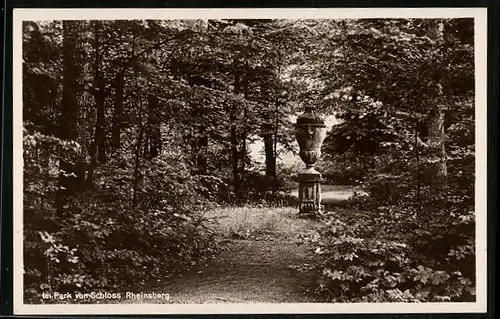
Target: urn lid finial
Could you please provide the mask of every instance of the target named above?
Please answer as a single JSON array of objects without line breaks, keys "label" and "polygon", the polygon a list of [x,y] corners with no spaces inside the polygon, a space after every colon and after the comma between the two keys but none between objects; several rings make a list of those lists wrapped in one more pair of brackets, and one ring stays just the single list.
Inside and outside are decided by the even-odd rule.
[{"label": "urn lid finial", "polygon": [[312,105],[309,105],[305,106],[305,110],[306,111],[297,118],[296,126],[308,126],[306,125],[313,126],[324,127],[326,126],[323,119],[322,118],[317,112],[316,114],[316,107]]}]

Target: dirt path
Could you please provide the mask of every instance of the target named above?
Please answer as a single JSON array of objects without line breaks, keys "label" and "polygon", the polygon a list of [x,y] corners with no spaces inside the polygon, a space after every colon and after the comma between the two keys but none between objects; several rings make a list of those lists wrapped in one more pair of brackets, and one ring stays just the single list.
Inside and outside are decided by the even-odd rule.
[{"label": "dirt path", "polygon": [[315,302],[313,298],[303,293],[309,280],[302,276],[295,270],[288,267],[293,264],[299,264],[308,260],[304,247],[300,247],[291,241],[269,241],[233,240],[228,245],[226,250],[222,254],[207,265],[190,271],[170,280],[168,284],[159,285],[156,289],[152,287],[151,291],[166,292],[170,294],[169,303],[280,303]]},{"label": "dirt path", "polygon": [[224,243],[221,247],[222,251],[212,260],[147,287],[143,292],[167,293],[171,296],[169,300],[157,299],[139,300],[135,299],[121,300],[126,303],[181,303],[185,304],[218,303],[287,303],[318,302],[311,293],[306,293],[307,288],[315,286],[310,277],[305,276],[290,266],[312,263],[306,246],[297,244],[297,239],[300,234],[305,234],[315,227],[316,221],[297,218],[297,208],[291,207],[276,208],[262,207],[223,207],[212,211],[205,217],[214,219],[213,228]]},{"label": "dirt path", "polygon": [[[306,247],[297,245],[297,236],[311,231],[316,225],[315,221],[297,218],[297,207],[272,208],[268,207],[250,206],[248,207],[223,207],[209,211],[205,217],[214,220],[213,227],[221,240],[227,241],[219,255],[207,263],[165,279],[141,291],[145,293],[168,293],[171,299],[121,299],[119,303],[175,303],[190,304],[213,303],[286,303],[319,302],[312,294],[306,293],[307,289],[317,285],[311,282],[312,279],[301,274],[290,266],[312,263]],[[331,186],[325,185],[326,200],[343,201],[353,195],[353,189],[343,186]],[[228,240],[228,238],[242,238]]]}]

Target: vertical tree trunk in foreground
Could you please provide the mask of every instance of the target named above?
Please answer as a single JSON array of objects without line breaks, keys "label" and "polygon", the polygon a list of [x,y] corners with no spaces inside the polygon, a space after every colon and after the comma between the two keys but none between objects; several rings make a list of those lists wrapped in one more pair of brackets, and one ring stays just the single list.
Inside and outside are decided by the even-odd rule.
[{"label": "vertical tree trunk in foreground", "polygon": [[105,87],[103,74],[101,69],[102,65],[101,61],[100,42],[100,33],[101,22],[96,21],[95,37],[96,41],[96,50],[95,71],[96,69],[95,77],[96,89],[95,93],[97,114],[96,131],[96,141],[98,160],[100,164],[104,164],[107,160],[106,155],[106,145],[105,122],[105,94],[104,89]]},{"label": "vertical tree trunk in foreground", "polygon": [[147,133],[146,140],[147,138],[146,153],[146,157],[153,158],[159,155],[161,151],[161,136],[160,127],[161,123],[159,111],[159,107],[158,98],[153,95],[148,95],[148,124]]},{"label": "vertical tree trunk in foreground", "polygon": [[104,81],[102,73],[100,69],[101,67],[100,45],[99,32],[101,22],[95,20],[94,25],[95,51],[94,74],[94,92],[95,104],[97,116],[93,140],[90,147],[90,152],[91,162],[87,179],[87,184],[92,186],[93,174],[98,162],[102,164],[106,162],[106,152],[105,148],[106,142],[106,137],[104,128],[105,122],[105,102]]},{"label": "vertical tree trunk in foreground", "polygon": [[[231,129],[230,133],[231,151],[231,160],[233,176],[233,190],[236,197],[235,199],[238,203],[240,193],[241,183],[241,179],[239,165],[239,158],[238,141],[237,127],[238,113],[238,106],[234,100],[232,106],[230,115]],[[240,92],[240,77],[237,69],[237,63],[235,58],[233,69],[234,75],[234,92],[237,96]]]},{"label": "vertical tree trunk in foreground", "polygon": [[[79,35],[82,22],[78,21],[63,21],[63,85],[61,105],[61,115],[59,121],[58,137],[67,141],[78,141],[78,124],[79,100],[77,96],[79,89],[79,82],[82,72],[81,62],[79,54],[82,50]],[[59,178],[59,184],[61,188],[61,198],[70,195],[77,191],[83,184],[85,176],[84,163],[79,163],[76,157],[74,161],[60,160],[59,167],[61,171]]]},{"label": "vertical tree trunk in foreground", "polygon": [[115,149],[119,149],[121,145],[121,133],[122,111],[123,107],[124,71],[122,70],[116,74],[114,86],[115,86],[114,112],[113,116],[112,139],[112,144]]},{"label": "vertical tree trunk in foreground", "polygon": [[[241,149],[239,153],[240,159],[240,177],[243,182],[246,176],[245,172],[246,172],[247,145],[248,133],[248,119],[247,119],[249,111],[248,108],[249,107],[245,102],[243,112],[243,131],[240,138],[241,142]],[[243,88],[244,100],[247,101],[249,92],[249,64],[247,59],[245,62],[245,68],[243,80]],[[243,197],[241,193],[238,197],[239,198]],[[241,192],[241,185],[240,187],[240,194]]]},{"label": "vertical tree trunk in foreground", "polygon": [[431,175],[436,177],[440,182],[444,182],[444,180],[447,176],[447,166],[446,159],[445,140],[444,117],[444,112],[440,107],[436,107],[431,114],[429,121],[429,137],[428,141],[429,151],[429,159],[434,163]]},{"label": "vertical tree trunk in foreground", "polygon": [[[442,96],[442,87],[439,81],[439,74],[437,74],[437,78],[433,84],[435,88],[434,103],[429,119],[428,125],[429,133],[428,145],[429,147],[429,158],[432,163],[431,176],[435,176],[432,189],[438,190],[445,186],[447,174],[447,170],[445,144],[444,113],[443,106],[439,105],[439,101]],[[436,20],[429,24],[428,33],[427,31],[428,36],[439,44],[443,42],[443,26],[441,20]]]},{"label": "vertical tree trunk in foreground", "polygon": [[134,209],[137,207],[139,194],[140,178],[141,153],[141,148],[144,135],[144,126],[142,122],[142,104],[139,96],[138,100],[138,104],[140,109],[139,122],[139,133],[136,142],[135,158],[134,169],[133,189],[132,208]]},{"label": "vertical tree trunk in foreground", "polygon": [[275,175],[275,169],[274,146],[274,135],[272,131],[273,129],[273,125],[267,122],[264,127],[264,131],[265,131],[263,139],[264,139],[265,162],[266,164],[266,176],[272,179]]}]

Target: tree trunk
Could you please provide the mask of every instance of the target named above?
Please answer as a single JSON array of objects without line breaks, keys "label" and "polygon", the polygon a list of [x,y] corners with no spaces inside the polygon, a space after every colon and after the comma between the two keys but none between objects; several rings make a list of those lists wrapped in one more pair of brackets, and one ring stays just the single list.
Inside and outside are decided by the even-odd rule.
[{"label": "tree trunk", "polygon": [[264,146],[266,166],[266,176],[273,180],[272,185],[273,199],[277,190],[277,171],[276,167],[277,161],[277,148],[279,124],[278,111],[279,106],[277,97],[275,103],[274,116],[271,116],[271,110],[266,117],[266,123],[264,126]]},{"label": "tree trunk", "polygon": [[238,140],[236,124],[236,119],[237,105],[233,103],[232,111],[230,116],[231,126],[230,142],[231,142],[231,160],[233,175],[233,190],[237,200],[240,193],[241,179],[240,180],[239,161]]},{"label": "tree trunk", "polygon": [[106,163],[105,142],[105,133],[104,129],[105,121],[105,104],[104,81],[100,69],[101,59],[99,49],[100,45],[99,38],[99,32],[100,22],[95,20],[94,24],[95,50],[94,73],[94,91],[95,105],[97,116],[93,139],[90,146],[90,154],[91,162],[86,182],[88,186],[92,186],[93,175],[98,162],[101,163]]},{"label": "tree trunk", "polygon": [[87,187],[92,187],[92,183],[93,179],[94,171],[97,164],[96,157],[96,151],[97,149],[96,144],[94,139],[90,144],[89,149],[90,161],[91,161],[87,175],[86,181]]},{"label": "tree trunk", "polygon": [[[442,87],[439,81],[440,74],[435,74],[435,78],[433,82],[429,83],[434,90],[432,98],[426,103],[433,103],[428,120],[428,141],[427,158],[430,164],[427,170],[429,180],[428,197],[423,205],[424,214],[423,218],[429,218],[430,214],[445,210],[447,203],[445,192],[443,192],[447,186],[447,169],[445,143],[444,115],[444,111],[441,105],[439,105],[439,101],[442,97]],[[427,35],[438,44],[443,42],[442,21],[438,20],[430,20]]]},{"label": "tree trunk", "polygon": [[[273,174],[273,183],[272,192],[273,200],[275,200],[276,194],[278,190],[277,173],[277,155],[278,134],[279,128],[279,116],[280,98],[279,100],[280,93],[279,86],[275,92],[275,98],[274,121],[273,144],[273,154],[272,158]],[[279,53],[278,62],[277,78],[280,82],[281,71],[282,73],[283,55],[283,51],[280,42],[278,53]]]},{"label": "tree trunk", "polygon": [[[248,124],[244,123],[243,134],[242,132],[241,139],[241,148],[239,154],[241,166],[240,164],[240,177],[243,181],[246,177],[246,169],[247,149],[247,138],[248,136],[247,125]],[[245,119],[247,115],[247,111],[245,108],[244,110],[244,117]],[[241,190],[241,185],[240,187],[240,192]],[[241,193],[240,196],[241,198]]]},{"label": "tree trunk", "polygon": [[133,190],[132,207],[134,210],[137,206],[139,194],[140,176],[141,154],[141,149],[144,133],[144,126],[142,123],[142,106],[139,100],[140,113],[141,113],[139,120],[139,133],[136,142],[135,158],[134,169]]},{"label": "tree trunk", "polygon": [[[98,162],[102,164],[106,163],[107,159],[106,152],[106,145],[105,122],[105,107],[104,86],[101,78],[99,86],[99,90],[96,94],[97,120],[96,125],[95,139],[97,148],[97,152]],[[99,79],[101,76],[99,74]]]},{"label": "tree trunk", "polygon": [[435,176],[441,183],[447,176],[447,165],[446,161],[445,140],[444,117],[444,113],[442,109],[438,107],[436,107],[431,114],[429,121],[429,137],[428,141],[429,151],[429,158],[434,164],[432,169],[431,176]]},{"label": "tree trunk", "polygon": [[420,222],[424,222],[430,218],[431,214],[445,210],[447,203],[444,191],[447,186],[447,170],[445,144],[444,115],[442,110],[437,107],[431,113],[428,122],[428,136],[426,158],[429,164],[426,170],[426,186],[425,196],[420,206],[422,209],[417,217]]},{"label": "tree trunk", "polygon": [[[240,154],[238,149],[238,145],[239,141],[237,131],[237,119],[238,105],[233,101],[232,109],[230,114],[231,130],[230,136],[231,148],[231,161],[232,165],[233,177],[233,190],[236,198],[235,199],[238,203],[240,198],[241,178],[239,166]],[[234,92],[236,95],[240,93],[240,76],[236,67],[236,58],[234,64]]]},{"label": "tree trunk", "polygon": [[[78,141],[78,121],[79,101],[77,97],[79,89],[79,82],[82,72],[82,68],[79,59],[82,48],[79,38],[81,22],[75,21],[63,21],[63,85],[61,105],[61,115],[59,121],[58,137],[64,140]],[[59,176],[59,184],[62,190],[61,194],[61,198],[72,194],[78,190],[83,184],[85,173],[83,163],[73,162],[61,160],[59,166],[61,172]]]},{"label": "tree trunk", "polygon": [[209,138],[208,138],[206,130],[207,130],[206,125],[204,122],[204,116],[210,109],[196,105],[192,107],[191,118],[197,122],[193,129],[193,135],[194,135],[191,139],[191,147],[193,167],[193,173],[201,175],[206,175],[208,171],[208,161],[207,154]]},{"label": "tree trunk", "polygon": [[264,136],[264,149],[265,153],[266,169],[266,176],[273,179],[276,173],[276,164],[274,154],[274,141],[273,134],[270,132],[266,132]]},{"label": "tree trunk", "polygon": [[[241,149],[239,153],[240,159],[240,176],[241,180],[245,180],[246,175],[246,165],[247,149],[248,127],[247,119],[248,117],[248,111],[247,106],[248,105],[244,104],[243,115],[243,131],[241,137]],[[243,87],[243,91],[245,102],[248,98],[249,80],[248,70],[249,66],[248,59],[245,63],[245,70]],[[239,197],[240,198],[242,197],[241,193]],[[240,187],[240,193],[241,191],[241,185]]]},{"label": "tree trunk", "polygon": [[264,125],[264,134],[263,138],[264,142],[265,162],[266,166],[266,175],[272,183],[268,185],[268,191],[270,187],[273,195],[273,200],[277,190],[276,187],[276,157],[277,159],[276,153],[278,125],[277,112],[274,112],[274,119],[271,115],[271,111],[270,110],[266,116],[266,122]]},{"label": "tree trunk", "polygon": [[274,116],[275,118],[273,140],[274,143],[273,148],[273,190],[272,188],[273,194],[273,200],[275,198],[278,186],[277,177],[277,170],[276,166],[277,158],[277,150],[278,138],[279,122],[278,115],[279,103],[279,99],[280,98],[276,97],[275,104],[275,109]]},{"label": "tree trunk", "polygon": [[142,125],[142,115],[141,117],[139,126],[139,133],[136,142],[135,158],[134,169],[133,190],[132,207],[133,209],[137,208],[140,179],[141,152],[142,141],[144,134],[144,125]]},{"label": "tree trunk", "polygon": [[[428,124],[429,136],[428,142],[429,150],[429,159],[434,163],[434,167],[431,170],[431,176],[436,176],[435,183],[438,184],[443,182],[447,175],[445,143],[444,116],[443,109],[438,105],[435,104],[430,115]],[[442,24],[441,20],[431,20],[429,22],[427,32],[427,36],[435,41],[440,42],[443,40]],[[438,100],[442,92],[442,88],[438,80],[434,85],[436,89],[434,101]]]},{"label": "tree trunk", "polygon": [[112,144],[115,149],[119,149],[121,145],[121,125],[122,119],[123,101],[124,77],[124,73],[125,72],[121,71],[116,74],[115,79],[115,88],[114,111],[113,117],[112,140]]},{"label": "tree trunk", "polygon": [[[135,161],[134,166],[134,177],[132,183],[133,192],[132,199],[132,207],[134,210],[137,206],[139,198],[140,175],[141,155],[141,149],[143,145],[143,142],[145,126],[143,122],[143,109],[138,79],[138,75],[136,70],[134,70],[135,82],[136,101],[139,112],[138,123],[138,135],[136,139]],[[132,61],[135,56],[135,34],[133,34],[132,49]]]},{"label": "tree trunk", "polygon": [[69,21],[63,21],[63,88],[61,106],[61,112],[59,136],[65,140],[75,140],[78,135],[77,125],[76,125],[78,118],[78,105],[77,92],[79,88],[78,78],[81,74],[81,70],[78,59],[78,32],[79,22]]},{"label": "tree trunk", "polygon": [[153,95],[148,95],[148,125],[146,137],[147,141],[146,147],[146,151],[147,157],[152,158],[158,156],[161,150],[161,138],[160,125],[161,123],[158,106],[158,98]]},{"label": "tree trunk", "polygon": [[106,161],[106,145],[105,122],[105,103],[104,80],[101,69],[101,62],[99,30],[101,22],[97,21],[95,23],[95,43],[96,47],[95,68],[95,95],[97,114],[96,129],[95,136],[97,151],[98,160],[100,164],[104,164]]}]

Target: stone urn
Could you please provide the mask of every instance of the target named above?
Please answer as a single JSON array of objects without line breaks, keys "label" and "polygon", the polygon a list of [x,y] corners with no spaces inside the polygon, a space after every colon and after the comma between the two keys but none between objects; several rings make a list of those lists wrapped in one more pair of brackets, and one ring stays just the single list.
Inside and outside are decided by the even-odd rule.
[{"label": "stone urn", "polygon": [[317,217],[321,212],[321,189],[322,175],[314,168],[321,155],[321,147],[326,135],[326,126],[323,119],[316,112],[314,107],[306,107],[305,112],[297,118],[295,126],[295,136],[299,146],[299,156],[306,165],[306,169],[298,174],[299,188],[299,216],[304,217]]}]

